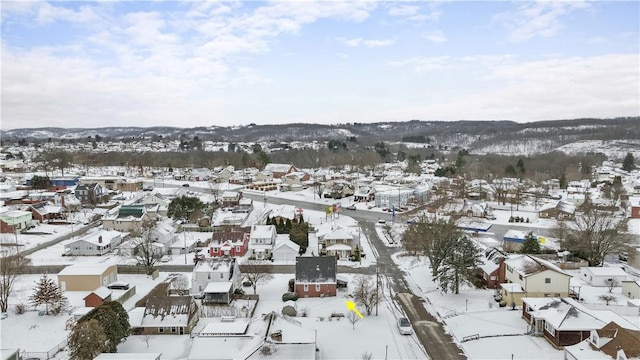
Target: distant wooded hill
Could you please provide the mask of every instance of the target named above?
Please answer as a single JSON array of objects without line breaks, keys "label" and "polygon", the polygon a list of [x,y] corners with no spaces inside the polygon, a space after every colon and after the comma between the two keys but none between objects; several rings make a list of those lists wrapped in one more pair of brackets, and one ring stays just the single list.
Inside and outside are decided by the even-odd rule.
[{"label": "distant wooded hill", "polygon": [[[564,145],[586,140],[614,141],[619,140],[640,140],[640,117],[622,117],[611,119],[585,119],[542,121],[526,123],[519,123],[511,121],[428,121],[414,120],[402,122],[352,123],[329,125],[295,123],[276,125],[254,125],[227,127],[212,126],[191,128],[159,127],[44,128],[4,130],[0,132],[3,143],[24,140],[28,141],[54,139],[80,140],[98,136],[105,140],[137,139],[191,139],[196,136],[203,141],[208,140],[234,142],[267,142],[320,141],[339,140],[356,142],[362,145],[372,145],[380,141],[429,144],[437,148],[465,148],[477,153],[490,152],[501,152],[495,149],[521,149],[518,151],[510,150],[506,153],[542,153],[552,151]],[[523,148],[532,148],[523,152]]]}]

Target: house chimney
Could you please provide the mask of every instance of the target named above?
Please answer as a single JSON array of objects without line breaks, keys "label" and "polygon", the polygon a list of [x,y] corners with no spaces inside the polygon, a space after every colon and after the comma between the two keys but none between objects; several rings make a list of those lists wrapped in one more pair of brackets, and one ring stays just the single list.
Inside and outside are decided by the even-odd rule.
[{"label": "house chimney", "polygon": [[272,340],[280,342],[282,341],[282,331],[280,330],[274,331],[271,335]]},{"label": "house chimney", "polygon": [[102,238],[101,234],[98,238],[98,242],[101,243],[102,243]]}]

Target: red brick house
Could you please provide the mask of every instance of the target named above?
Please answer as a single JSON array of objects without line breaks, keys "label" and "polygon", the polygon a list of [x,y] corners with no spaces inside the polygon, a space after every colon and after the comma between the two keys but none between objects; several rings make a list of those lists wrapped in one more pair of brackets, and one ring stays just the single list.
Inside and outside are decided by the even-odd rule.
[{"label": "red brick house", "polygon": [[640,205],[637,206],[633,205],[631,207],[631,212],[630,217],[633,218],[640,218]]},{"label": "red brick house", "polygon": [[494,247],[490,247],[485,250],[485,254],[486,260],[484,264],[480,266],[483,272],[483,276],[486,282],[487,288],[494,289],[500,289],[500,284],[506,282],[504,261],[507,256],[504,252]]},{"label": "red brick house", "polygon": [[64,208],[60,206],[55,206],[50,204],[45,201],[43,201],[31,205],[26,209],[32,213],[32,218],[40,223],[51,220],[64,220],[66,217]]},{"label": "red brick house", "polygon": [[247,251],[250,238],[250,228],[242,228],[240,229],[213,233],[211,241],[209,244],[209,253],[211,257],[228,256],[243,256]]},{"label": "red brick house", "polygon": [[31,223],[32,217],[32,213],[28,211],[16,210],[11,210],[0,213],[0,233],[13,233],[19,231],[28,227]]},{"label": "red brick house", "polygon": [[[532,335],[541,335],[556,348],[562,348],[566,346],[574,345],[590,337],[593,330],[602,329],[610,320],[611,315],[589,309],[571,298],[522,298],[522,316],[529,324],[529,330]],[[637,327],[622,317],[618,316],[619,324],[626,328],[632,329]]]},{"label": "red brick house", "polygon": [[92,292],[83,299],[85,302],[85,307],[96,307],[100,306],[104,302],[111,301],[111,297],[112,291],[106,287],[102,286]]},{"label": "red brick house", "polygon": [[296,257],[295,291],[299,297],[313,297],[336,296],[337,282],[336,275],[337,261],[334,256],[317,256],[313,257]]},{"label": "red brick house", "polygon": [[283,177],[283,176],[293,172],[299,171],[299,169],[293,165],[291,164],[280,164],[270,163],[265,165],[264,171],[267,171],[272,173],[274,179],[278,179]]}]

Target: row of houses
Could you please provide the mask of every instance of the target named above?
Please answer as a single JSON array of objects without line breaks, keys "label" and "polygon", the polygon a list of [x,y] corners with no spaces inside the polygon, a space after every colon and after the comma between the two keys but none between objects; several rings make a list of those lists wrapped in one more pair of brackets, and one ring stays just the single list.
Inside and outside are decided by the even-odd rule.
[{"label": "row of houses", "polygon": [[[571,285],[572,275],[553,262],[534,255],[509,255],[495,248],[489,248],[485,251],[486,261],[481,267],[488,288],[493,288],[500,291],[500,298],[508,304],[520,307],[523,303],[523,298],[529,297],[552,298],[574,297],[579,298],[579,290],[575,290]],[[595,287],[622,286],[622,294],[627,296],[636,307],[640,306],[640,282],[629,277],[625,271],[618,267],[580,267],[580,279]]]}]

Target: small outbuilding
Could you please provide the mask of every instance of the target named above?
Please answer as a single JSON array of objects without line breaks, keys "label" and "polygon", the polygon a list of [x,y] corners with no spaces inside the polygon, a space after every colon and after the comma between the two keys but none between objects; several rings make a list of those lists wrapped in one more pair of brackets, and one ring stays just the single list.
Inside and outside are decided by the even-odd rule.
[{"label": "small outbuilding", "polygon": [[588,283],[593,286],[600,287],[605,287],[613,285],[616,286],[621,286],[623,281],[627,279],[627,273],[622,268],[610,266],[612,267],[583,267],[580,271],[580,279]]},{"label": "small outbuilding", "polygon": [[112,290],[111,290],[104,286],[101,286],[93,291],[83,299],[85,302],[85,307],[96,307],[100,306],[104,302],[111,300]]}]

